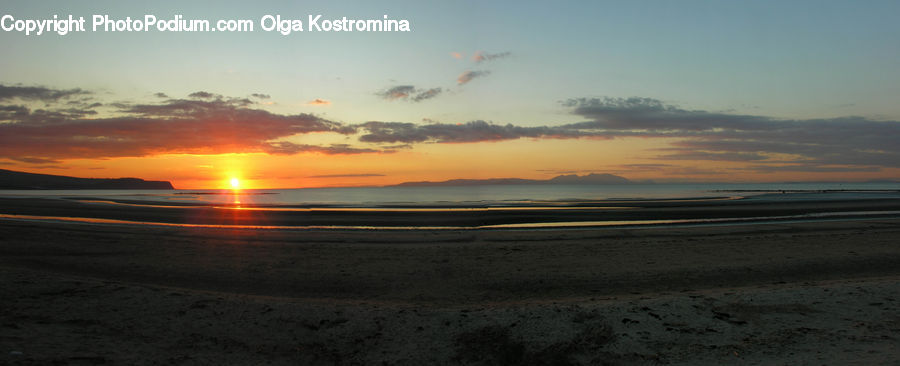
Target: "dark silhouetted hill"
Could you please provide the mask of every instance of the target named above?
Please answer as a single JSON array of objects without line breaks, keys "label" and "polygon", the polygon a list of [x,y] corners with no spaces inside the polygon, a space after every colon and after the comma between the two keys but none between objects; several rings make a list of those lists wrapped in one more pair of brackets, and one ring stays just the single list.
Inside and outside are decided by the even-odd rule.
[{"label": "dark silhouetted hill", "polygon": [[96,189],[100,190],[105,189],[175,189],[169,181],[148,181],[136,178],[81,178],[55,175],[39,174],[13,171],[0,169],[0,189]]},{"label": "dark silhouetted hill", "polygon": [[592,174],[581,176],[572,174],[570,175],[562,175],[546,180],[540,180],[516,178],[473,179],[456,179],[438,182],[422,181],[424,182],[405,182],[393,186],[401,187],[430,186],[466,186],[489,185],[551,185],[555,184],[564,185],[583,185],[606,184],[628,184],[635,183],[625,178],[610,174]]}]

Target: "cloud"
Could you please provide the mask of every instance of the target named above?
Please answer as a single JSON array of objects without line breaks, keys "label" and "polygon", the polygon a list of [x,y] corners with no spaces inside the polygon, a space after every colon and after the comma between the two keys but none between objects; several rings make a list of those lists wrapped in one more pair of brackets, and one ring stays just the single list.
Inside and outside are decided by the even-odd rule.
[{"label": "cloud", "polygon": [[316,106],[324,106],[332,104],[332,102],[327,100],[317,98],[305,104]]},{"label": "cloud", "polygon": [[99,106],[99,104],[92,104],[81,107],[69,107],[67,103],[61,106],[57,105],[56,108],[47,107],[34,110],[22,105],[0,105],[0,123],[5,122],[42,122],[47,123],[95,115],[98,113],[93,109]]},{"label": "cloud", "polygon": [[875,172],[880,171],[880,168],[873,166],[826,166],[814,164],[790,164],[786,165],[755,165],[745,169],[751,171],[767,173],[788,171],[791,172],[826,172],[830,173],[839,172]]},{"label": "cloud", "polygon": [[252,97],[260,99],[270,99],[270,95],[267,94],[253,93],[252,92],[251,97]]},{"label": "cloud", "polygon": [[359,148],[353,147],[347,144],[333,144],[329,146],[322,146],[302,144],[298,144],[282,141],[268,143],[262,150],[268,153],[275,155],[293,155],[298,153],[307,152],[321,153],[327,155],[345,155],[371,153],[393,153],[394,151],[385,149],[385,150],[366,148]]},{"label": "cloud", "polygon": [[170,99],[159,103],[147,104],[116,103],[109,106],[117,109],[112,117],[87,119],[83,117],[94,111],[65,108],[33,110],[22,106],[0,104],[0,157],[31,163],[78,158],[94,158],[131,157],[161,154],[205,154],[261,152],[278,154],[308,152],[331,154],[346,154],[380,152],[385,150],[358,148],[346,145],[316,146],[274,142],[294,135],[325,132],[349,135],[356,132],[355,128],[308,114],[283,115],[250,108],[247,99],[204,95],[204,99]]},{"label": "cloud", "polygon": [[755,153],[729,152],[715,152],[691,151],[689,152],[684,152],[659,156],[658,159],[671,160],[700,160],[723,161],[749,161],[766,160],[768,157]]},{"label": "cloud", "polygon": [[522,138],[573,138],[586,136],[578,131],[545,126],[533,127],[523,127],[510,124],[504,125],[499,125],[480,120],[459,124],[446,124],[436,123],[424,125],[399,122],[369,122],[356,126],[364,132],[358,139],[363,142],[376,143],[405,143],[405,144],[426,142],[441,143],[466,143],[492,141],[512,140]]},{"label": "cloud", "polygon": [[479,71],[467,71],[463,73],[458,76],[457,81],[458,85],[462,85],[468,83],[473,79],[478,77],[482,77],[491,73],[488,71]]},{"label": "cloud", "polygon": [[221,97],[219,95],[203,91],[198,91],[188,95],[188,97],[192,98],[203,99],[212,99],[217,97]]},{"label": "cloud", "polygon": [[674,167],[674,165],[668,164],[623,164],[616,167],[620,168],[632,170],[656,170],[666,168]]},{"label": "cloud", "polygon": [[[355,125],[334,122],[311,114],[278,114],[255,108],[258,104],[247,98],[232,98],[204,91],[192,92],[187,99],[167,99],[144,103],[102,103],[92,100],[91,93],[80,89],[56,90],[42,87],[0,86],[0,158],[31,164],[49,164],[68,159],[130,157],[164,154],[266,153],[273,154],[317,153],[322,154],[390,153],[421,143],[471,143],[523,139],[610,139],[630,137],[665,138],[666,144],[654,158],[663,161],[723,161],[740,163],[731,168],[766,173],[784,171],[807,172],[867,172],[900,167],[900,122],[875,120],[853,116],[825,119],[781,119],[764,116],[692,110],[674,106],[652,98],[583,98],[566,100],[562,104],[584,120],[576,123],[536,126],[522,126],[477,120],[454,124],[426,120],[422,123],[372,121]],[[419,89],[411,85],[399,85],[377,93],[384,98],[418,102],[437,97],[444,91],[440,88]],[[352,136],[359,144],[307,145],[287,141],[290,137],[312,133],[331,133]],[[634,164],[631,169],[662,169],[666,164]],[[309,104],[319,105],[326,100],[316,99]],[[96,108],[109,112],[101,116]]]},{"label": "cloud", "polygon": [[30,164],[57,164],[61,162],[58,160],[41,158],[33,157],[12,157],[11,160],[22,162]]},{"label": "cloud", "polygon": [[383,91],[377,92],[376,95],[389,100],[404,99],[409,97],[411,93],[415,93],[416,89],[413,85],[400,85],[389,88]]},{"label": "cloud", "polygon": [[337,178],[360,177],[381,177],[386,176],[383,174],[365,173],[363,174],[341,174],[323,175],[319,175],[307,176],[307,178]]},{"label": "cloud", "polygon": [[[735,114],[684,109],[650,98],[585,98],[568,100],[563,103],[575,114],[584,117],[587,121],[558,125],[524,127],[510,124],[502,125],[479,120],[458,124],[445,124],[429,121],[425,124],[374,121],[354,126],[360,130],[359,141],[380,144],[459,143],[512,140],[522,138],[547,139],[570,139],[578,138],[609,139],[630,137],[665,138],[675,142],[667,142],[666,153],[658,155],[655,159],[677,161],[717,161],[753,164],[749,169],[760,172],[792,171],[801,172],[861,172],[878,171],[883,168],[900,168],[900,121],[879,121],[853,116],[827,119],[781,119],[757,115]],[[635,169],[653,169],[669,166],[664,164],[631,165]]]},{"label": "cloud", "polygon": [[478,51],[472,56],[472,60],[477,63],[480,63],[486,61],[491,61],[493,60],[507,57],[511,55],[511,52],[504,52],[491,54],[482,51]]},{"label": "cloud", "polygon": [[412,96],[411,101],[416,102],[420,102],[424,100],[430,99],[435,97],[442,93],[442,88],[431,88],[431,89],[420,91],[413,97]]},{"label": "cloud", "polygon": [[0,101],[4,101],[13,99],[17,99],[31,101],[38,101],[51,102],[75,96],[92,94],[79,88],[64,90],[60,90],[34,86],[30,87],[20,86],[9,86],[0,84]]},{"label": "cloud", "polygon": [[166,94],[161,92],[158,92],[153,95],[159,98],[168,98],[170,97]]},{"label": "cloud", "polygon": [[456,59],[462,59],[463,57],[463,55],[461,53],[457,52],[450,52],[451,56]]},{"label": "cloud", "polygon": [[562,127],[614,137],[659,137],[680,138],[674,145],[675,154],[661,155],[659,159],[692,160],[750,161],[764,162],[768,166],[784,166],[785,161],[802,162],[807,165],[794,167],[806,171],[811,171],[809,167],[825,167],[833,165],[872,166],[899,168],[900,162],[900,122],[896,121],[878,121],[854,116],[826,119],[780,119],[762,116],[720,113],[679,108],[653,98],[585,98],[568,100],[562,104],[572,108],[574,113],[590,120]]},{"label": "cloud", "polygon": [[419,102],[433,98],[441,94],[443,90],[442,88],[419,89],[411,85],[398,85],[376,93],[376,95],[388,100],[406,100],[412,102]]}]

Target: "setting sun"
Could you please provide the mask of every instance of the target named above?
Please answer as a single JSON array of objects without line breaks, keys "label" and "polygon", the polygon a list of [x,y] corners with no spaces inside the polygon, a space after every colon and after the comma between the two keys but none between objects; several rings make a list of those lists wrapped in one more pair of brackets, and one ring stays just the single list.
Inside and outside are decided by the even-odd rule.
[{"label": "setting sun", "polygon": [[230,185],[232,189],[239,189],[240,187],[240,181],[236,178],[231,178],[230,181]]}]

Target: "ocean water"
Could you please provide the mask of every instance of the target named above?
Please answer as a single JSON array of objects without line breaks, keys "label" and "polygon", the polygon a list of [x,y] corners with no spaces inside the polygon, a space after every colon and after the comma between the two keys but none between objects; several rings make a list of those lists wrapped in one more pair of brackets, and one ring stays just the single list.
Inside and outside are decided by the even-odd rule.
[{"label": "ocean water", "polygon": [[[353,207],[472,207],[495,206],[562,205],[588,201],[619,200],[722,198],[748,197],[758,199],[840,199],[858,197],[883,197],[900,198],[900,183],[775,183],[719,184],[639,184],[617,185],[502,185],[423,187],[376,187],[232,190],[46,190],[36,191],[0,190],[0,197],[44,197],[151,202],[178,205],[214,205],[328,207],[338,206]],[[795,193],[786,195],[780,193]]]}]

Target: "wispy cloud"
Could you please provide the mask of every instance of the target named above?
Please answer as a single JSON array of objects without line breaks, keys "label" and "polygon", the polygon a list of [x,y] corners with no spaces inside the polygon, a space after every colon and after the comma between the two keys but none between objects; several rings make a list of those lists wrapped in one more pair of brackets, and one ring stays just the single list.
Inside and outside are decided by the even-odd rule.
[{"label": "wispy cloud", "polygon": [[360,174],[341,174],[319,175],[307,176],[307,178],[340,178],[361,177],[381,177],[385,176],[384,174],[366,173]]},{"label": "wispy cloud", "polygon": [[433,98],[441,94],[443,90],[442,88],[419,89],[412,85],[399,85],[377,92],[376,95],[384,99],[391,100],[404,100],[412,102],[419,102]]},{"label": "wispy cloud", "polygon": [[430,88],[432,89],[418,91],[417,94],[410,99],[415,102],[419,102],[436,97],[442,93],[442,88]]},{"label": "wispy cloud", "polygon": [[[360,124],[339,123],[311,114],[278,114],[263,110],[252,99],[228,97],[206,91],[192,92],[188,98],[172,98],[144,103],[102,103],[92,100],[94,94],[80,89],[55,90],[50,88],[0,85],[0,158],[31,164],[51,164],[67,159],[147,156],[158,154],[206,154],[255,152],[273,154],[317,153],[322,154],[390,153],[422,143],[470,143],[524,139],[612,139],[633,137],[666,139],[665,146],[645,152],[657,155],[644,157],[670,163],[705,161],[734,162],[733,169],[766,173],[786,171],[803,172],[867,172],[900,167],[900,122],[875,120],[853,116],[825,119],[782,119],[757,115],[735,114],[686,109],[651,98],[583,98],[566,100],[563,105],[585,120],[576,123],[523,126],[478,120],[461,123],[440,123],[429,120],[422,123],[372,121]],[[434,98],[442,93],[442,88],[419,89],[411,85],[399,85],[378,93],[384,98],[417,102]],[[344,134],[351,143],[320,146],[290,142],[290,137],[312,133]],[[660,168],[673,171],[685,167],[663,164],[634,164],[623,169],[643,170]],[[317,99],[309,104],[323,105],[329,101]]]},{"label": "wispy cloud", "polygon": [[22,162],[30,164],[57,164],[61,162],[58,160],[41,158],[33,157],[11,157],[10,160]]},{"label": "wispy cloud", "polygon": [[394,86],[382,91],[377,92],[376,95],[389,100],[404,99],[409,97],[412,92],[413,94],[416,90],[415,86],[411,85],[400,85],[398,86]]},{"label": "wispy cloud", "polygon": [[544,126],[534,127],[523,127],[510,124],[504,125],[499,125],[480,120],[457,124],[446,124],[436,123],[424,125],[398,122],[368,122],[357,126],[363,133],[358,139],[363,142],[378,143],[419,143],[423,142],[442,143],[466,143],[492,141],[512,140],[522,138],[573,138],[585,136],[580,132],[575,130]]},{"label": "wispy cloud", "polygon": [[491,73],[489,71],[477,70],[473,71],[469,70],[471,71],[466,71],[459,75],[457,79],[457,85],[463,85],[467,83],[476,78],[485,76]]},{"label": "wispy cloud", "polygon": [[319,106],[325,106],[330,105],[333,103],[330,101],[318,98],[311,101],[307,102],[308,105]]},{"label": "wispy cloud", "polygon": [[[296,135],[320,132],[326,132],[349,135],[356,132],[355,128],[308,114],[285,115],[252,108],[252,102],[242,98],[229,98],[206,92],[196,92],[193,99],[170,99],[154,104],[113,103],[115,117],[84,119],[92,110],[49,109],[33,110],[23,106],[0,105],[0,157],[33,163],[50,162],[63,159],[126,157],[186,153],[205,154],[259,152],[278,154],[309,152],[328,154],[350,154],[384,152],[380,149],[360,148],[347,145],[313,146],[277,141]],[[53,90],[42,93],[52,94]]]},{"label": "wispy cloud", "polygon": [[333,144],[328,146],[324,146],[290,143],[292,142],[279,141],[281,142],[269,142],[263,147],[263,151],[270,154],[277,155],[292,155],[304,152],[310,152],[319,153],[327,155],[345,155],[371,153],[393,153],[393,150],[385,149],[378,149],[354,147],[348,144]]},{"label": "wispy cloud", "polygon": [[750,166],[744,170],[767,173],[778,172],[813,172],[817,173],[854,172],[875,172],[880,171],[880,168],[876,166],[826,166],[815,164],[789,164],[785,165],[758,165]]},{"label": "wispy cloud", "polygon": [[567,125],[563,127],[615,137],[632,136],[682,138],[674,143],[673,153],[659,156],[660,159],[685,160],[757,161],[789,169],[784,160],[772,156],[788,157],[795,162],[804,162],[805,166],[794,166],[800,171],[814,171],[809,167],[818,167],[819,171],[839,170],[843,166],[865,166],[900,167],[900,126],[899,121],[879,121],[853,116],[827,119],[780,119],[762,116],[731,114],[682,109],[651,98],[584,98],[568,100],[563,104],[573,108],[573,113],[585,117],[590,121]]},{"label": "wispy cloud", "polygon": [[669,160],[680,160],[693,161],[700,160],[723,161],[750,161],[767,160],[766,156],[756,153],[734,152],[719,152],[697,151],[684,151],[682,152],[659,156],[658,159]]},{"label": "wispy cloud", "polygon": [[472,56],[472,60],[477,63],[480,63],[486,61],[490,61],[498,59],[507,57],[511,55],[509,51],[497,53],[489,53],[482,51],[478,51]]},{"label": "wispy cloud", "polygon": [[13,85],[15,86],[0,85],[0,101],[4,101],[12,99],[33,100],[48,102],[53,102],[58,100],[75,96],[92,94],[89,92],[79,88],[63,90],[54,89],[36,86],[25,86]]},{"label": "wispy cloud", "polygon": [[222,98],[221,97],[221,95],[211,93],[203,91],[198,91],[188,95],[189,98],[206,99]]}]

